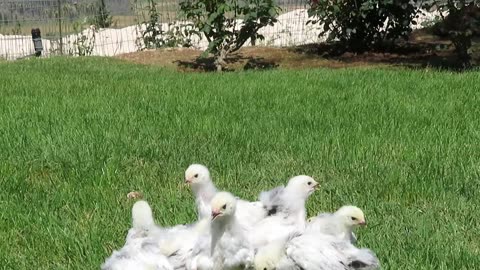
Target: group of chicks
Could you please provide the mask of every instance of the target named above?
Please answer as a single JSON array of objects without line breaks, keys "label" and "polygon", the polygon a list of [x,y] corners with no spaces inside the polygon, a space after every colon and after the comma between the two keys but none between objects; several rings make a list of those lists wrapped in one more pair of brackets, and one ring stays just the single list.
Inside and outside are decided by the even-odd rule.
[{"label": "group of chicks", "polygon": [[240,199],[228,192],[218,191],[212,181],[208,168],[197,163],[188,167],[185,173],[185,182],[189,184],[196,198],[198,221],[191,224],[164,228],[155,224],[150,206],[146,201],[137,201],[132,208],[133,227],[128,231],[125,245],[109,257],[101,267],[102,270],[171,270],[175,269],[198,270],[222,270],[244,269],[267,270],[335,270],[364,269],[379,269],[380,265],[378,258],[370,249],[355,247],[356,239],[353,232],[355,227],[367,224],[362,210],[354,206],[344,206],[334,213],[323,213],[307,220],[305,205],[307,199],[318,187],[318,183],[311,177],[303,175],[292,177],[286,186],[282,186],[260,193],[259,201],[251,202]]}]

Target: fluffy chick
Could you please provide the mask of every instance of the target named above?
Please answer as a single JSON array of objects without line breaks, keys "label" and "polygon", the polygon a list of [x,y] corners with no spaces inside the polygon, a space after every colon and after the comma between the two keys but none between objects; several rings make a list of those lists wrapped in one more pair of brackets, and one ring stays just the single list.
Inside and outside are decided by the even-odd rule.
[{"label": "fluffy chick", "polygon": [[355,206],[347,205],[342,207],[334,213],[323,213],[311,219],[307,226],[307,230],[314,231],[322,233],[355,243],[356,242],[356,238],[353,232],[357,227],[366,225],[366,221],[365,216],[362,210]]}]

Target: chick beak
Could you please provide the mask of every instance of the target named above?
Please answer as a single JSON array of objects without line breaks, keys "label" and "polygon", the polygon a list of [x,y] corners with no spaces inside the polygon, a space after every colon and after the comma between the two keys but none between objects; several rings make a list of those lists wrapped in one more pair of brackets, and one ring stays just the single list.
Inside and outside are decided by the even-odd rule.
[{"label": "chick beak", "polygon": [[187,184],[191,184],[192,182],[192,180],[190,179],[185,178],[185,183]]},{"label": "chick beak", "polygon": [[321,186],[317,183],[315,184],[314,184],[313,188],[314,190],[318,190],[320,187]]},{"label": "chick beak", "polygon": [[362,221],[358,224],[361,226],[366,226],[367,224],[365,220]]},{"label": "chick beak", "polygon": [[222,213],[219,212],[221,211],[216,210],[212,210],[212,215],[211,213],[212,217],[212,221],[213,220]]}]

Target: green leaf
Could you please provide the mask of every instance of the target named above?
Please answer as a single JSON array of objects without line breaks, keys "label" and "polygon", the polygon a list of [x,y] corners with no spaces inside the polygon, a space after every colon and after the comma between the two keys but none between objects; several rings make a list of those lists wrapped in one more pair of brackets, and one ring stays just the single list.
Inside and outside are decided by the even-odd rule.
[{"label": "green leaf", "polygon": [[200,30],[206,34],[210,34],[210,33],[212,29],[212,28],[209,24],[205,24],[203,28]]},{"label": "green leaf", "polygon": [[238,0],[237,3],[237,7],[240,8],[244,8],[248,6],[248,5],[247,1],[243,0]]},{"label": "green leaf", "polygon": [[268,14],[272,17],[276,17],[278,14],[277,10],[274,8],[270,8],[268,12]]}]

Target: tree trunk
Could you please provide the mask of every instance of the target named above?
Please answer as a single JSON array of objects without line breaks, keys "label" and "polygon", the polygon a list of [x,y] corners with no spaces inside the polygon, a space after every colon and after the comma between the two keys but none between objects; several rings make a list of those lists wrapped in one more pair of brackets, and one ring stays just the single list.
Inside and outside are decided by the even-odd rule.
[{"label": "tree trunk", "polygon": [[222,72],[224,67],[226,64],[225,59],[228,53],[228,51],[222,48],[218,53],[219,54],[215,55],[215,59],[214,63],[216,67],[217,72]]},{"label": "tree trunk", "polygon": [[449,7],[449,13],[444,22],[452,42],[455,47],[455,51],[461,66],[464,69],[468,69],[472,67],[471,59],[472,60],[470,49],[472,45],[472,36],[475,30],[474,26],[478,23],[479,19],[477,18],[478,8],[476,11],[476,6],[472,3],[467,5],[462,1],[462,5],[459,9],[452,3]]},{"label": "tree trunk", "polygon": [[470,35],[465,34],[461,34],[452,39],[455,47],[455,51],[460,62],[462,68],[465,69],[469,69],[472,67],[471,60],[472,58],[470,54],[469,50],[472,44]]}]

